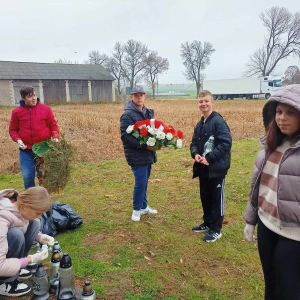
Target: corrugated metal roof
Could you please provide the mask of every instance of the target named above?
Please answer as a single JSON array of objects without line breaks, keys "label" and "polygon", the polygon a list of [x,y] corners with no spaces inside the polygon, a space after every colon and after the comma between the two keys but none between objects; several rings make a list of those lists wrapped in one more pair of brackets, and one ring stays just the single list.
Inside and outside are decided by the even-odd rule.
[{"label": "corrugated metal roof", "polygon": [[55,79],[76,80],[116,80],[110,73],[107,69],[100,65],[84,64],[65,64],[45,63],[23,62],[0,61],[0,79],[5,79],[12,80],[23,79],[28,80],[32,79],[37,80]]}]

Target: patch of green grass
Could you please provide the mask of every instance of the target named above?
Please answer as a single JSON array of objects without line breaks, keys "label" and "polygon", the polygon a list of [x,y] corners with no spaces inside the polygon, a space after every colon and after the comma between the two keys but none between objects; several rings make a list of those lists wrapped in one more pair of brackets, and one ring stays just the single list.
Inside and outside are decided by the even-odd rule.
[{"label": "patch of green grass", "polygon": [[[158,162],[153,167],[148,189],[148,204],[159,211],[157,216],[142,215],[141,222],[136,223],[131,221],[132,205],[132,193],[134,185],[134,177],[125,160],[119,160],[97,163],[79,163],[72,166],[71,179],[62,193],[52,195],[53,201],[58,200],[63,203],[69,203],[83,217],[84,223],[79,229],[58,234],[57,239],[65,252],[69,253],[73,261],[74,272],[77,277],[94,279],[93,285],[100,299],[130,299],[134,300],[157,299],[223,299],[263,299],[264,283],[256,243],[248,243],[244,241],[243,232],[244,225],[243,214],[248,201],[251,172],[259,145],[257,140],[252,139],[233,142],[231,166],[225,185],[225,219],[228,223],[223,226],[223,237],[215,243],[203,243],[203,234],[191,232],[191,228],[202,221],[202,209],[199,194],[199,179],[192,180],[192,171],[193,162],[187,149],[182,150],[158,152]],[[14,188],[20,191],[24,190],[21,175],[2,175],[0,177],[0,189]]]}]

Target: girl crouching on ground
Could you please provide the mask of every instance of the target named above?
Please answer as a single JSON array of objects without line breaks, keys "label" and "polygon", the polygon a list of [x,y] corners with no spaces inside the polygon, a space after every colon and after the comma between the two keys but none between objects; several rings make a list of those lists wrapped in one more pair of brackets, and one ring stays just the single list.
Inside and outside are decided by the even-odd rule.
[{"label": "girl crouching on ground", "polygon": [[258,153],[252,175],[251,184],[250,199],[244,217],[247,224],[244,231],[247,241],[253,241],[254,228],[258,222],[258,248],[265,281],[265,299],[270,300],[278,299],[283,300],[300,299],[300,197],[300,94],[300,85],[295,84],[283,88],[270,97],[263,109],[263,116],[266,134],[261,140],[262,148]]},{"label": "girl crouching on ground", "polygon": [[40,218],[42,214],[50,208],[51,202],[50,197],[46,189],[42,187],[34,187],[28,189],[19,195],[16,191],[8,189],[0,192],[0,295],[11,296],[18,296],[23,295],[29,292],[30,288],[27,284],[18,282],[18,278],[30,278],[31,274],[28,270],[24,269],[28,264],[37,263],[48,257],[48,250],[27,256],[32,244],[35,240],[42,244],[46,244],[50,245],[54,243],[54,238],[39,232],[40,228]]}]

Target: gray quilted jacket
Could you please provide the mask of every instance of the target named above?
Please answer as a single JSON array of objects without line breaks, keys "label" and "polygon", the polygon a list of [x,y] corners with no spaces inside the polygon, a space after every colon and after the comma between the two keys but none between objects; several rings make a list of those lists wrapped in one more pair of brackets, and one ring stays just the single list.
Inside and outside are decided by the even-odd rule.
[{"label": "gray quilted jacket", "polygon": [[[279,167],[277,197],[277,201],[279,216],[282,226],[289,227],[295,227],[300,226],[300,139],[294,146],[285,151]],[[244,214],[245,221],[249,224],[256,225],[258,218],[258,198],[261,173],[270,154],[265,145],[265,137],[260,137],[261,146],[262,146],[257,155],[252,174],[250,192],[250,199]],[[294,84],[283,88],[269,98],[263,109],[263,118],[265,129],[273,118],[276,111],[276,104],[278,102],[290,105],[300,111],[300,84]]]}]

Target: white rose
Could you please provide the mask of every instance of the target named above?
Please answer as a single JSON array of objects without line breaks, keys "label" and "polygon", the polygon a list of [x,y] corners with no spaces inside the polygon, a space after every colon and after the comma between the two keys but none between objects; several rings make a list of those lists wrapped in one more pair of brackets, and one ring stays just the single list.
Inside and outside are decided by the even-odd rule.
[{"label": "white rose", "polygon": [[160,131],[158,131],[156,135],[156,136],[158,140],[162,140],[165,139],[166,136],[164,132]]},{"label": "white rose", "polygon": [[148,132],[150,128],[151,128],[148,124],[147,126]]},{"label": "white rose", "polygon": [[149,128],[148,131],[151,135],[154,135],[156,133],[155,129],[151,128]]},{"label": "white rose", "polygon": [[166,134],[166,139],[170,141],[170,139],[171,141],[173,137],[172,132],[171,134],[170,132]]},{"label": "white rose", "polygon": [[178,148],[182,148],[182,140],[180,139],[179,138],[176,142],[177,149]]},{"label": "white rose", "polygon": [[154,146],[156,141],[156,139],[155,138],[151,138],[151,137],[147,140],[146,144],[149,146]]},{"label": "white rose", "polygon": [[134,125],[132,125],[128,126],[128,128],[126,130],[126,131],[129,135],[133,130],[134,129]]}]

